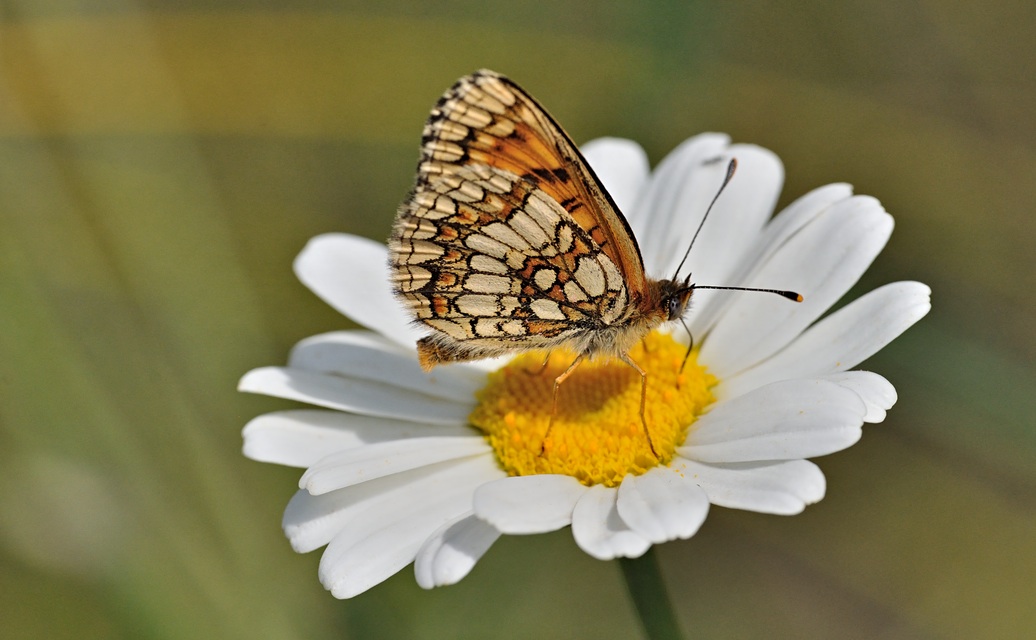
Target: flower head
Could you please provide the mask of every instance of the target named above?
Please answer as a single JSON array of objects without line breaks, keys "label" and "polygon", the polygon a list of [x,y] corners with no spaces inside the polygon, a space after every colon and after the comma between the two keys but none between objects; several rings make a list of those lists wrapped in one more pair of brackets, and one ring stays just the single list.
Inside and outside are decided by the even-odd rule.
[{"label": "flower head", "polygon": [[356,596],[414,562],[417,581],[425,587],[454,583],[464,577],[500,535],[546,532],[571,525],[577,545],[596,558],[637,557],[654,544],[695,535],[711,504],[774,514],[794,514],[825,496],[825,476],[809,459],[846,448],[859,440],[864,422],[880,422],[897,398],[893,386],[877,373],[851,370],[928,313],[930,289],[916,281],[888,284],[825,316],[875,259],[892,232],[893,220],[874,198],[853,195],[848,185],[834,184],[810,192],[770,219],[784,177],[778,158],[760,147],[729,144],[727,137],[710,133],[687,140],[650,173],[641,147],[627,140],[603,139],[586,145],[585,155],[634,230],[649,274],[672,273],[725,172],[725,159],[738,158],[740,171],[716,205],[688,261],[697,282],[792,289],[806,296],[797,306],[772,296],[701,290],[687,319],[696,343],[692,361],[681,370],[685,336],[651,334],[634,358],[648,373],[644,414],[650,436],[660,444],[658,456],[648,455],[637,411],[641,403],[639,375],[621,362],[598,361],[575,372],[560,397],[556,423],[544,442],[544,418],[551,415],[549,387],[565,364],[563,355],[455,364],[424,373],[413,349],[421,335],[394,299],[385,273],[386,247],[365,239],[339,234],[315,237],[296,260],[296,273],[316,294],[367,330],[333,332],[304,339],[293,351],[287,367],[258,368],[242,378],[240,389],[307,402],[323,409],[282,411],[257,417],[244,428],[244,453],[252,459],[306,468],[284,515],[284,530],[296,551],[305,552],[327,545],[320,564],[320,580],[337,598]]}]

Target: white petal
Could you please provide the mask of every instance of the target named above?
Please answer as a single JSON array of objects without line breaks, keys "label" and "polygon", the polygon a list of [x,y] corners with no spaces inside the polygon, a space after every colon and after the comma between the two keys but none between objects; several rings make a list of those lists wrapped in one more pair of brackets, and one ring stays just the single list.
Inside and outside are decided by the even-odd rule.
[{"label": "white petal", "polygon": [[837,203],[850,199],[853,194],[852,186],[845,183],[833,183],[815,189],[796,199],[775,216],[766,227],[753,249],[746,257],[746,264],[749,268],[763,264],[790,238],[821,214]]},{"label": "white petal", "polygon": [[790,460],[792,461],[721,464],[707,464],[690,461],[681,461],[686,474],[693,479],[704,489],[712,503],[724,507],[781,515],[793,515],[801,512],[807,504],[815,503],[823,498],[826,488],[826,481],[818,466],[806,460]]},{"label": "white petal", "polygon": [[325,545],[343,528],[348,525],[354,513],[389,496],[420,486],[428,478],[442,473],[443,469],[436,467],[430,467],[403,474],[397,474],[330,493],[314,496],[303,490],[296,492],[287,505],[282,522],[283,530],[295,552],[305,553]]},{"label": "white petal", "polygon": [[472,403],[475,392],[485,384],[485,372],[463,366],[439,367],[430,372],[422,371],[414,349],[405,349],[377,334],[364,331],[342,331],[313,336],[302,340],[293,348],[288,367],[324,373],[330,373],[390,384],[422,393],[463,403]]},{"label": "white petal", "polygon": [[618,557],[634,558],[643,555],[651,545],[649,541],[636,533],[623,521],[616,508],[617,489],[594,484],[579,499],[572,513],[572,530],[575,541],[586,553],[600,560],[609,560]]},{"label": "white petal", "polygon": [[858,196],[835,204],[787,240],[744,286],[787,289],[801,293],[806,300],[800,304],[769,294],[740,294],[732,301],[703,342],[700,359],[710,367],[710,372],[725,380],[772,355],[784,347],[839,299],[859,278],[884,246],[892,230],[893,220],[873,198]]},{"label": "white petal", "polygon": [[477,434],[471,427],[460,425],[435,425],[322,410],[293,410],[265,414],[254,418],[243,429],[243,454],[250,459],[296,467],[308,467],[331,453],[384,441],[421,437],[467,437]]},{"label": "white petal", "polygon": [[682,457],[705,462],[741,462],[763,460],[785,460],[825,455],[852,445],[860,438],[862,425],[867,409],[859,395],[846,387],[824,380],[806,379],[776,382],[730,400],[718,403],[695,423],[683,446],[676,450]]},{"label": "white petal", "polygon": [[358,517],[390,517],[393,509],[408,511],[411,505],[428,499],[436,493],[456,487],[470,487],[472,492],[477,485],[495,480],[504,475],[496,466],[491,456],[487,455],[479,460],[451,461],[388,476],[315,497],[302,490],[298,491],[289,502],[284,514],[283,529],[296,552],[304,553],[325,545],[340,531]]},{"label": "white petal", "polygon": [[[753,245],[741,255],[742,263],[729,277],[728,281],[701,283],[724,286],[737,286],[743,283],[753,274],[793,235],[817,216],[835,203],[852,197],[852,187],[846,184],[836,183],[816,189],[797,199],[773,218],[756,238]],[[689,319],[696,338],[702,339],[712,327],[724,308],[740,294],[703,290],[694,294],[694,310]]]},{"label": "white petal", "polygon": [[886,285],[868,293],[810,327],[783,350],[759,365],[725,381],[723,393],[730,398],[775,380],[816,376],[848,370],[873,355],[928,313],[931,307],[929,286],[916,282],[899,282]]},{"label": "white petal", "polygon": [[[642,194],[635,218],[630,221],[645,261],[646,271],[656,277],[667,276],[680,257],[700,221],[708,202],[701,203],[702,194],[711,189],[713,196],[727,170],[725,163],[702,164],[723,155],[729,143],[729,138],[721,134],[702,134],[689,139],[672,151],[656,168]],[[691,209],[686,208],[686,203],[690,198],[688,194],[693,195],[694,205]]]},{"label": "white petal", "polygon": [[638,197],[648,178],[649,172],[649,165],[646,153],[635,141],[617,138],[599,138],[582,145],[580,149],[588,163],[616,204],[620,212],[629,220],[636,216],[635,209],[638,203]]},{"label": "white petal", "polygon": [[587,491],[586,487],[570,476],[560,475],[534,475],[510,477],[485,484],[476,491],[474,498],[474,508],[476,515],[506,534],[525,534],[542,533],[559,529],[570,524],[573,510],[579,498]]},{"label": "white petal", "polygon": [[465,424],[474,402],[467,405],[393,387],[380,383],[301,370],[276,367],[266,367],[249,371],[239,383],[239,391],[263,394],[360,414],[440,424]]},{"label": "white petal", "polygon": [[479,433],[461,425],[427,425],[410,421],[316,409],[298,409],[264,414],[250,420],[240,434],[244,438],[243,455],[254,460],[286,465],[290,467],[308,467],[327,455],[346,449],[382,441],[435,436],[464,437]]},{"label": "white petal", "polygon": [[863,419],[868,423],[880,423],[885,419],[886,413],[897,401],[898,396],[893,385],[884,378],[876,373],[865,371],[851,371],[831,374],[822,377],[821,379],[832,381],[857,393],[865,403],[867,411]]},{"label": "white petal", "polygon": [[326,456],[307,470],[300,479],[299,486],[313,495],[318,495],[382,477],[450,460],[491,453],[491,449],[483,437],[472,434],[468,437],[428,437],[384,442],[332,453]]},{"label": "white petal", "polygon": [[657,467],[640,476],[627,476],[619,487],[617,507],[621,517],[632,529],[649,541],[657,544],[676,539],[687,539],[694,535],[705,520],[709,510],[709,501],[704,491],[683,472],[667,467]]},{"label": "white petal", "polygon": [[499,475],[491,455],[446,465],[440,473],[425,477],[422,482],[408,485],[403,491],[397,490],[370,501],[346,509],[346,524],[334,535],[320,561],[319,577],[324,585],[337,598],[352,597],[383,581],[413,561],[419,548],[431,534],[444,524],[471,509],[471,497],[474,489],[487,479]]},{"label": "white petal", "polygon": [[354,321],[389,338],[398,344],[412,347],[422,335],[422,331],[410,324],[410,319],[392,293],[388,278],[388,259],[386,245],[364,238],[346,234],[325,234],[311,239],[295,261],[294,266],[297,277],[317,295],[331,306]]},{"label": "white petal", "polygon": [[415,575],[418,585],[425,589],[457,583],[468,574],[482,556],[500,536],[500,532],[468,511],[460,515],[433,532],[418,551],[415,560]]}]

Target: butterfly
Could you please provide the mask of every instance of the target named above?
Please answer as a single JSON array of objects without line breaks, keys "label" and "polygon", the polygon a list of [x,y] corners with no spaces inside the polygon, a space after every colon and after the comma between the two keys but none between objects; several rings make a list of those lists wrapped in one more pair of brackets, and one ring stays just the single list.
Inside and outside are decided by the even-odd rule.
[{"label": "butterfly", "polygon": [[[641,375],[641,418],[643,423],[647,373],[628,356],[629,350],[649,332],[669,321],[681,321],[695,289],[705,288],[677,275],[663,280],[646,276],[642,255],[629,224],[568,135],[535,99],[508,78],[487,69],[460,78],[437,102],[424,129],[415,185],[398,212],[389,242],[390,275],[396,294],[418,323],[432,332],[417,342],[418,360],[425,371],[441,364],[499,356],[522,351],[568,347],[577,354],[571,365],[554,381],[554,416],[558,389],[584,359],[602,356],[618,358]],[[801,296],[792,292],[767,290],[801,302]],[[736,163],[731,163],[724,186],[731,179]]]}]

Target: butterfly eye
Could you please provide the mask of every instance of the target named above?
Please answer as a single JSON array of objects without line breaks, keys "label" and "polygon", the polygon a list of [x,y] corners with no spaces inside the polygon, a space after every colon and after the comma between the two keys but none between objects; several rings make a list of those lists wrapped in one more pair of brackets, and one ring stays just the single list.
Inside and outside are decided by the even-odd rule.
[{"label": "butterfly eye", "polygon": [[683,305],[679,296],[671,296],[668,301],[668,308],[669,320],[675,320],[682,316]]}]

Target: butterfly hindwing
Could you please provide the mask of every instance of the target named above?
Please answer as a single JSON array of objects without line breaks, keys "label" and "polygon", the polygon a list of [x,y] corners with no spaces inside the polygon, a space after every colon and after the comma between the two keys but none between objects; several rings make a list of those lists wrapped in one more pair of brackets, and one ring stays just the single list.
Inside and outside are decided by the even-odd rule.
[{"label": "butterfly hindwing", "polygon": [[421,322],[483,356],[519,348],[538,348],[573,340],[619,319],[628,309],[628,295],[619,269],[595,242],[553,198],[527,180],[505,170],[485,165],[458,166],[453,172],[428,181],[404,204],[392,243],[394,278],[398,291],[414,316]]}]

